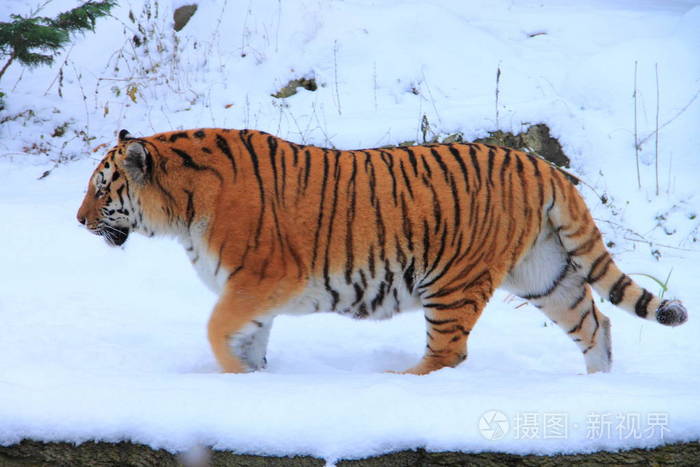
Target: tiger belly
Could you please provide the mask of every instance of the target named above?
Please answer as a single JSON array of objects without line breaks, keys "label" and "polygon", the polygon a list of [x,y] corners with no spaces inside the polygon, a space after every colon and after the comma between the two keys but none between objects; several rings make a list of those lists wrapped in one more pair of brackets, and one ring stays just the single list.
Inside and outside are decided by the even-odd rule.
[{"label": "tiger belly", "polygon": [[392,284],[378,278],[374,279],[368,278],[362,283],[353,282],[348,284],[344,275],[329,276],[328,281],[324,278],[312,278],[302,292],[282,306],[272,311],[274,315],[281,314],[295,315],[319,312],[332,312],[358,319],[372,319],[376,320],[387,319],[402,311],[420,309],[421,305],[415,296],[409,293],[404,284],[399,282]]},{"label": "tiger belly", "polygon": [[[409,292],[403,282],[390,283],[380,278],[366,278],[362,281],[348,284],[343,274],[335,276],[329,276],[328,280],[321,278],[311,278],[302,291],[282,306],[269,311],[269,315],[300,315],[321,312],[334,312],[354,318],[363,319],[387,319],[400,312],[420,308],[420,304],[416,297]],[[184,246],[190,260],[200,279],[208,288],[218,295],[222,292],[230,274],[229,270],[220,264],[217,258],[199,245],[184,242]]]}]

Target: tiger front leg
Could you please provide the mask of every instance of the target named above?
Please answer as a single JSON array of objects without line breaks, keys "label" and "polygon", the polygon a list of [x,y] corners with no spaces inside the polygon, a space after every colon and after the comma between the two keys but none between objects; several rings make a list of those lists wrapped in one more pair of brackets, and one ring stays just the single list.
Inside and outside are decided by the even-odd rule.
[{"label": "tiger front leg", "polygon": [[239,373],[258,370],[266,366],[266,351],[273,320],[275,307],[289,299],[289,287],[277,282],[262,280],[257,276],[239,272],[236,276],[236,280],[230,280],[213,311],[208,324],[208,336],[212,350],[223,371],[227,373]]},{"label": "tiger front leg", "polygon": [[264,369],[267,363],[266,354],[269,337],[274,317],[266,317],[264,318],[254,319],[229,338],[229,346],[231,353],[239,359],[245,366],[248,370],[253,371]]}]

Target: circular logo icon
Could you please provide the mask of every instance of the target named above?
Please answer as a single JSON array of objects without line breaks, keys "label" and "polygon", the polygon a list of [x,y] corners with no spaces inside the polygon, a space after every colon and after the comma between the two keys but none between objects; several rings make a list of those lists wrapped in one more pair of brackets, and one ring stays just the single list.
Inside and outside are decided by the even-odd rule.
[{"label": "circular logo icon", "polygon": [[507,416],[502,412],[498,410],[489,410],[480,417],[478,425],[481,435],[488,440],[498,440],[504,438],[510,428]]}]

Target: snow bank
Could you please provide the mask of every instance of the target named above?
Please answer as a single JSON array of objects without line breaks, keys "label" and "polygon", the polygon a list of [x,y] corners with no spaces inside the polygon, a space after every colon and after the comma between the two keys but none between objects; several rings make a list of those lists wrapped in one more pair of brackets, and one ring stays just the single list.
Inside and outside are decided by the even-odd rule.
[{"label": "snow bank", "polygon": [[[245,4],[203,1],[191,21],[176,37],[170,29],[172,6],[169,2],[121,2],[112,19],[100,20],[96,33],[83,36],[53,67],[25,70],[14,64],[0,85],[7,95],[4,116],[22,115],[0,125],[0,368],[0,444],[10,444],[26,437],[45,441],[130,440],[179,452],[200,444],[256,454],[310,454],[328,459],[353,458],[422,446],[430,450],[503,451],[518,453],[586,452],[700,439],[700,354],[697,275],[698,248],[697,149],[700,144],[700,59],[700,8],[697,1],[597,1],[575,6],[560,0],[523,1],[337,2],[268,0]],[[577,173],[612,201],[603,206],[588,188],[581,188],[624,269],[664,279],[673,267],[670,283],[691,312],[689,324],[675,330],[642,321],[601,304],[613,322],[614,368],[611,374],[585,376],[582,358],[570,340],[535,309],[496,295],[470,339],[470,356],[462,366],[419,378],[381,373],[406,368],[419,359],[424,344],[423,317],[417,312],[383,323],[355,322],[333,315],[278,319],[272,333],[266,372],[243,375],[220,375],[206,342],[205,323],[215,299],[198,281],[179,246],[170,241],[132,238],[123,249],[111,249],[79,227],[74,217],[90,171],[122,126],[137,134],[200,126],[255,127],[300,142],[351,148],[421,139],[420,123],[425,114],[434,133],[462,132],[469,140],[496,128],[518,131],[529,123],[546,122],[560,139]],[[269,96],[295,77],[314,77],[320,88],[280,100]],[[655,196],[654,141],[657,66],[660,86],[660,196]],[[642,189],[638,190],[634,157],[634,65],[637,60],[637,90]],[[23,1],[4,2],[0,20],[27,7]],[[42,15],[73,7],[70,1],[55,1]],[[150,31],[147,42],[135,47],[139,26]],[[501,69],[498,108],[495,99],[497,69]],[[67,122],[64,136],[48,136]],[[638,280],[655,291],[655,283],[639,275]],[[54,169],[53,162],[79,158]]]}]

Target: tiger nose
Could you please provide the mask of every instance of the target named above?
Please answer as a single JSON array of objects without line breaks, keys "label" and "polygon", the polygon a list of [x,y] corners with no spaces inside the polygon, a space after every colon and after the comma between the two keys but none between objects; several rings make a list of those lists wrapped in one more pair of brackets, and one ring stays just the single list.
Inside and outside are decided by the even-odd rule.
[{"label": "tiger nose", "polygon": [[84,215],[78,214],[77,217],[78,222],[83,225],[85,225],[86,221],[86,217]]}]

